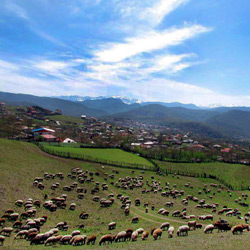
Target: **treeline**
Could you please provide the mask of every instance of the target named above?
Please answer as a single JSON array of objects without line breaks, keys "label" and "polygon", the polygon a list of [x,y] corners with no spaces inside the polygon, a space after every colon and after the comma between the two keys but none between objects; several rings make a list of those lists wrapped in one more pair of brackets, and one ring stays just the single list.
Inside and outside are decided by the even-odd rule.
[{"label": "treeline", "polygon": [[197,151],[169,148],[155,148],[147,149],[139,147],[135,147],[133,148],[124,146],[123,149],[126,151],[137,153],[141,156],[145,158],[149,158],[163,161],[176,162],[187,163],[202,162],[200,163],[207,162],[212,162],[217,160],[217,159],[216,155],[215,155],[208,153]]}]

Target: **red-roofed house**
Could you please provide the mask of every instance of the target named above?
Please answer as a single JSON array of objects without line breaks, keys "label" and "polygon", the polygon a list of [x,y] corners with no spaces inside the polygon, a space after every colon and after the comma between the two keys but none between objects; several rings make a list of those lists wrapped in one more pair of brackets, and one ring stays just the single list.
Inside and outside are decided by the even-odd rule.
[{"label": "red-roofed house", "polygon": [[36,138],[37,140],[38,136],[42,137],[44,141],[51,141],[49,142],[57,141],[57,137],[54,136],[55,130],[54,130],[47,128],[42,127],[42,128],[37,129],[33,130],[35,140]]},{"label": "red-roofed house", "polygon": [[225,148],[220,151],[226,153],[227,153],[231,152],[231,148]]}]

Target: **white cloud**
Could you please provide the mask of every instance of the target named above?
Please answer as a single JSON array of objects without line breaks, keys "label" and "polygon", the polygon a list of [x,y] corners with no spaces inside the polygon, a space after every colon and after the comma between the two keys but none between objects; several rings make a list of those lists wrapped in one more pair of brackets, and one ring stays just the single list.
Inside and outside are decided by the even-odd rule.
[{"label": "white cloud", "polygon": [[110,46],[106,49],[102,48],[98,51],[95,52],[95,55],[99,61],[108,62],[118,62],[130,57],[143,53],[147,52],[148,53],[153,51],[158,50],[171,46],[178,45],[186,40],[196,36],[202,33],[211,31],[211,29],[203,26],[197,25],[192,26],[179,29],[175,29],[167,30],[160,32],[152,31],[137,37],[131,38],[126,39],[126,43],[117,43]]},{"label": "white cloud", "polygon": [[197,105],[204,106],[250,106],[250,96],[246,95],[227,95],[219,93],[207,88],[199,87],[195,85],[163,79],[157,78],[159,79],[153,79],[149,81],[145,81],[138,84],[133,84],[130,86],[130,90],[136,98],[146,101],[153,101],[174,102],[178,101],[184,103],[193,103]]},{"label": "white cloud", "polygon": [[141,13],[140,17],[147,20],[153,24],[154,25],[156,25],[162,22],[163,18],[178,7],[182,4],[188,1],[189,0],[161,0],[157,2],[153,6],[148,8],[144,11]]},{"label": "white cloud", "polygon": [[57,72],[60,70],[64,69],[68,67],[68,64],[64,62],[58,61],[50,61],[47,60],[40,62],[34,65],[37,68],[46,72],[52,73]]},{"label": "white cloud", "polygon": [[[227,95],[219,93],[207,88],[199,87],[194,85],[181,82],[173,81],[162,78],[153,78],[141,81],[131,81],[129,82],[119,79],[116,74],[112,75],[108,72],[103,71],[87,72],[75,71],[74,75],[67,76],[62,74],[62,78],[39,78],[36,76],[27,76],[27,74],[23,74],[24,69],[27,69],[26,61],[19,65],[1,60],[0,63],[0,87],[1,91],[8,91],[16,93],[26,93],[43,96],[62,95],[69,95],[74,94],[95,96],[108,95],[107,88],[111,86],[119,87],[122,94],[146,101],[159,101],[170,102],[179,101],[183,103],[193,103],[197,105],[207,106],[211,105],[240,106],[250,106],[250,96],[246,95]],[[57,62],[44,62],[36,64],[40,66],[32,68],[30,65],[29,72],[36,71],[39,67],[40,73],[55,72],[55,77],[57,74],[57,70],[65,71],[65,68],[71,63],[61,64]]]}]

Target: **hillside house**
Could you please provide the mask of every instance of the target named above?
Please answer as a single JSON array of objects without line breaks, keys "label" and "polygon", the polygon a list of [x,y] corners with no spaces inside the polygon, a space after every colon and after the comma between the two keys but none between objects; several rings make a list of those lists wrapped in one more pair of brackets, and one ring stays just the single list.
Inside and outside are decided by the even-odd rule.
[{"label": "hillside house", "polygon": [[33,130],[34,135],[34,139],[37,140],[38,137],[42,138],[44,140],[42,141],[53,142],[57,141],[57,137],[54,136],[55,130],[54,130],[47,128],[42,127],[42,128],[37,129]]},{"label": "hillside house", "polygon": [[0,111],[5,111],[6,105],[4,102],[1,102],[0,105]]},{"label": "hillside house", "polygon": [[69,138],[65,138],[67,139],[63,140],[63,143],[77,143],[75,141]]}]

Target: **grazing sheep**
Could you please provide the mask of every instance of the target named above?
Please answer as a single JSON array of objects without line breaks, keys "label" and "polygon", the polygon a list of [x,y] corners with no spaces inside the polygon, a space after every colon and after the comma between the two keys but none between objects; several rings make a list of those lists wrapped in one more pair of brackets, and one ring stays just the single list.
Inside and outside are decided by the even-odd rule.
[{"label": "grazing sheep", "polygon": [[72,238],[72,236],[70,235],[64,235],[60,240],[60,244],[66,245],[64,244],[69,244]]},{"label": "grazing sheep", "polygon": [[0,243],[2,247],[4,244],[5,237],[1,235],[0,236]]},{"label": "grazing sheep", "polygon": [[139,222],[139,218],[137,217],[133,217],[132,219],[132,223],[138,223]]},{"label": "grazing sheep", "polygon": [[173,217],[175,217],[179,216],[181,212],[178,210],[176,212],[175,210],[172,214]]},{"label": "grazing sheep", "polygon": [[137,231],[136,231],[132,233],[132,241],[137,241],[138,233]]},{"label": "grazing sheep", "polygon": [[90,243],[93,245],[95,245],[95,242],[97,237],[94,235],[92,236],[90,236],[87,240],[87,245],[90,245]]},{"label": "grazing sheep", "polygon": [[202,224],[201,223],[197,223],[196,225],[196,229],[201,229],[202,228]]},{"label": "grazing sheep", "polygon": [[18,213],[14,213],[10,214],[9,220],[12,221],[16,221],[18,219],[19,215]]},{"label": "grazing sheep", "polygon": [[162,229],[159,228],[157,229],[153,232],[153,236],[154,240],[157,240],[159,237],[160,239],[163,231],[162,230]]},{"label": "grazing sheep", "polygon": [[82,233],[78,230],[75,230],[71,233],[72,237],[73,237],[77,235],[80,235]]},{"label": "grazing sheep", "polygon": [[116,222],[111,222],[110,224],[109,222],[108,229],[111,230],[112,230],[116,228]]},{"label": "grazing sheep", "polygon": [[75,235],[70,241],[70,245],[71,243],[73,247],[74,246],[85,245],[85,244],[87,237],[86,235]]},{"label": "grazing sheep", "polygon": [[160,229],[165,230],[167,230],[169,228],[170,224],[169,222],[165,222],[164,224],[163,222],[160,228]]},{"label": "grazing sheep", "polygon": [[72,212],[73,211],[76,209],[76,204],[74,203],[72,203],[69,208]]},{"label": "grazing sheep", "polygon": [[100,247],[103,243],[105,246],[107,241],[109,243],[107,244],[111,243],[111,245],[114,239],[114,236],[110,234],[109,234],[107,235],[102,236],[100,242],[99,243]]},{"label": "grazing sheep", "polygon": [[65,222],[61,222],[57,223],[58,224],[54,227],[57,228],[60,230],[64,230],[64,227],[68,224]]},{"label": "grazing sheep", "polygon": [[189,220],[188,225],[191,231],[191,229],[192,227],[195,231],[196,229],[196,223],[198,222],[194,221],[190,221]]},{"label": "grazing sheep", "polygon": [[169,236],[167,237],[172,238],[174,233],[174,228],[172,225],[170,228],[169,226],[168,232]]},{"label": "grazing sheep", "polygon": [[227,223],[229,222],[224,222],[218,221],[213,224],[216,229],[218,229],[218,232],[222,232],[223,230],[223,232],[231,230],[231,226]]},{"label": "grazing sheep", "polygon": [[89,215],[88,213],[81,213],[79,216],[80,219],[88,219]]},{"label": "grazing sheep", "polygon": [[61,235],[57,235],[59,236],[52,236],[48,238],[45,242],[45,246],[50,245],[54,245],[60,241],[63,236]]},{"label": "grazing sheep", "polygon": [[136,230],[138,234],[142,234],[144,231],[144,229],[142,228],[140,228]]},{"label": "grazing sheep", "polygon": [[23,200],[17,200],[15,203],[16,206],[21,207],[23,204]]},{"label": "grazing sheep", "polygon": [[1,234],[4,236],[9,237],[10,237],[11,233],[13,230],[11,227],[4,227],[0,233]]},{"label": "grazing sheep", "polygon": [[188,236],[188,231],[190,230],[189,226],[185,225],[179,227],[177,232],[177,236]]},{"label": "grazing sheep", "polygon": [[248,232],[250,229],[248,224],[242,224],[243,229],[245,230],[245,228]]},{"label": "grazing sheep", "polygon": [[148,238],[149,234],[149,233],[150,232],[146,231],[144,232],[143,232],[142,236],[142,240],[146,240]]},{"label": "grazing sheep", "polygon": [[232,231],[233,234],[238,234],[238,233],[242,234],[244,229],[242,225],[237,225],[233,227],[231,231]]},{"label": "grazing sheep", "polygon": [[38,232],[31,232],[31,234],[30,232],[26,238],[26,240],[30,241],[34,239],[38,234]]},{"label": "grazing sheep", "polygon": [[126,241],[130,241],[132,236],[133,231],[134,230],[130,231],[127,230],[126,232],[125,241],[128,240]]},{"label": "grazing sheep", "polygon": [[13,224],[13,228],[20,229],[22,225],[22,222],[21,221],[17,221]]},{"label": "grazing sheep", "polygon": [[204,230],[204,232],[205,234],[212,233],[215,227],[213,226],[215,225],[210,224],[206,226]]},{"label": "grazing sheep", "polygon": [[154,227],[151,229],[151,235],[153,235],[153,232],[158,228]]},{"label": "grazing sheep", "polygon": [[14,239],[17,239],[19,237],[21,239],[26,238],[28,236],[29,232],[28,230],[23,230],[19,231],[15,236]]},{"label": "grazing sheep", "polygon": [[38,234],[32,239],[31,240],[30,245],[37,244],[44,244],[45,240],[47,240],[47,237],[46,239],[45,234]]},{"label": "grazing sheep", "polygon": [[126,236],[126,232],[124,231],[120,232],[115,236],[115,242],[125,241]]}]

